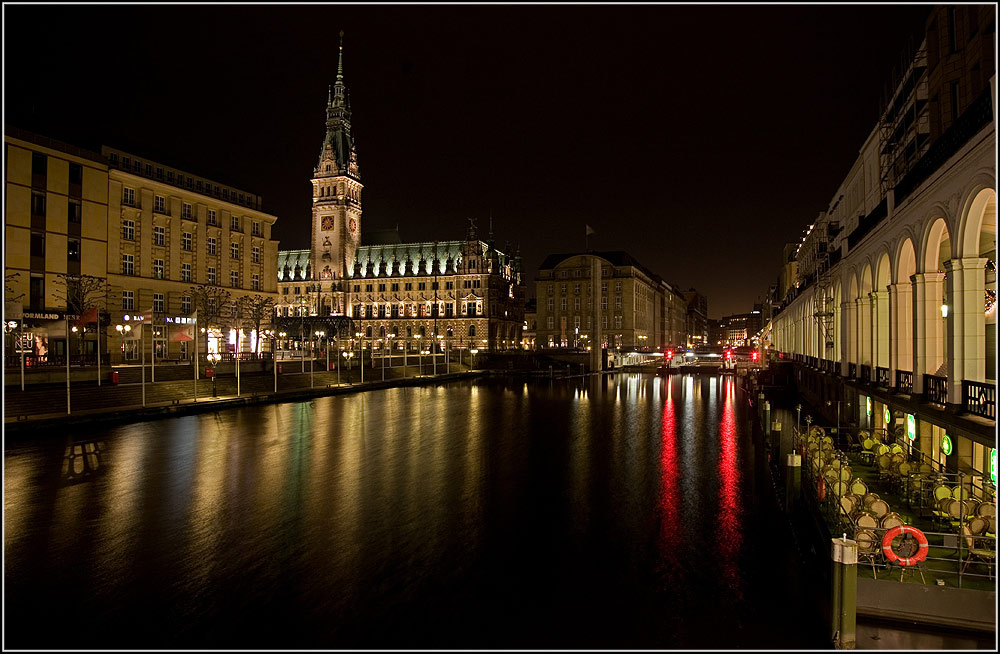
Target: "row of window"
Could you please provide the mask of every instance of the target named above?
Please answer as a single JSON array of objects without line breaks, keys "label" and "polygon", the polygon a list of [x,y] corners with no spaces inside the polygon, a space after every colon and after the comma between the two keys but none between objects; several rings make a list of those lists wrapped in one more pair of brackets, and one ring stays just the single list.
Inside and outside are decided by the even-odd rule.
[{"label": "row of window", "polygon": [[[131,241],[135,241],[135,221],[125,220],[122,223],[122,239]],[[165,235],[165,226],[153,226],[153,246],[164,247],[166,242]],[[182,250],[192,251],[192,233],[183,231],[181,241]],[[207,254],[212,255],[218,254],[216,237],[207,237]],[[262,247],[254,245],[252,249],[251,263],[262,263]],[[231,259],[241,259],[241,243],[231,242]]]},{"label": "row of window", "polygon": [[[122,254],[122,275],[135,276],[134,254]],[[165,279],[165,267],[163,259],[153,259],[153,278],[160,279]],[[186,262],[181,264],[181,282],[192,282],[192,265]],[[241,272],[233,269],[230,273],[230,286],[237,288],[241,287]],[[211,285],[215,285],[217,281],[216,267],[208,266],[206,270],[206,282]],[[260,275],[252,272],[251,286],[252,290],[261,290]]]},{"label": "row of window", "polygon": [[[378,292],[385,292],[388,286],[390,291],[395,292],[400,290],[400,283],[392,283],[387,285],[386,283],[377,283]],[[481,288],[481,280],[463,280],[463,288]],[[453,281],[445,281],[444,290],[454,290],[455,286]],[[375,284],[369,283],[364,284],[365,292],[374,292]],[[405,291],[413,291],[413,282],[405,282],[403,285]],[[417,290],[427,290],[427,282],[417,282]],[[355,284],[352,290],[356,293],[361,292],[362,284]],[[431,282],[431,290],[438,290],[439,286],[439,282]]]},{"label": "row of window", "polygon": [[[590,275],[590,271],[589,268],[585,270],[577,269],[572,270],[572,276],[576,278],[584,277],[589,279]],[[612,273],[612,268],[602,268],[602,277],[610,277]],[[567,278],[569,275],[567,270],[560,270],[558,276],[563,279]]]},{"label": "row of window", "polygon": [[[407,317],[422,318],[451,317],[455,315],[456,303],[450,302],[431,303],[378,304],[354,304],[352,310],[352,316],[356,318],[364,318]],[[482,301],[474,302],[461,302],[461,315],[473,317],[483,315],[482,306]]]},{"label": "row of window", "polygon": [[[554,312],[554,298],[547,298],[546,308],[549,313]],[[568,298],[563,297],[560,301],[560,308],[563,312],[568,310]],[[601,309],[606,311],[608,308],[608,300],[607,296],[601,296]],[[622,296],[615,296],[615,309],[620,310],[622,307]],[[580,298],[574,298],[574,310],[579,311],[581,307],[581,302]],[[592,302],[589,297],[587,304],[588,308],[592,307]]]},{"label": "row of window", "polygon": [[[123,187],[123,193],[122,204],[133,207],[138,207],[135,188]],[[166,204],[166,197],[157,195],[154,198],[154,212],[167,215]],[[194,220],[193,205],[186,202],[182,204],[181,216],[183,219]],[[230,231],[243,232],[241,216],[231,215]],[[216,209],[207,209],[207,226],[219,226]],[[256,236],[262,236],[262,230],[260,221],[251,221],[251,235]]]},{"label": "row of window", "polygon": [[[136,311],[135,296],[134,291],[130,290],[122,290],[122,311]],[[165,313],[165,303],[164,294],[160,293],[154,293],[152,309],[154,313]],[[183,296],[181,299],[181,313],[185,315],[190,314],[192,309],[192,301],[190,296]]]},{"label": "row of window", "polygon": [[[620,294],[622,291],[622,281],[615,282],[615,292]],[[546,285],[547,295],[553,295],[554,293],[555,285]],[[601,284],[601,294],[607,294],[608,286],[606,282]],[[581,291],[581,284],[574,284],[574,294],[579,295]],[[567,284],[560,284],[560,293],[564,295],[567,293]]]},{"label": "row of window", "polygon": [[[623,320],[621,315],[616,315],[614,318],[614,326],[617,330],[622,328]],[[554,317],[549,315],[546,319],[546,325],[547,329],[554,329]],[[574,329],[581,329],[581,316],[574,316],[573,325]],[[608,329],[608,315],[601,315],[602,329]],[[592,329],[592,316],[586,316],[586,329]]]},{"label": "row of window", "polygon": [[[155,179],[164,180],[168,183],[181,185],[201,193],[211,194],[224,200],[252,206],[257,203],[254,196],[226,188],[182,174],[180,171],[175,172],[170,170],[166,171],[158,165],[155,169]],[[127,170],[132,169],[135,173],[141,175],[144,171],[146,177],[154,178],[154,168],[152,164],[147,162],[144,166],[138,159],[133,161],[127,156],[121,156],[121,168]],[[111,165],[119,168],[119,158],[117,153],[111,152],[109,158]]]}]

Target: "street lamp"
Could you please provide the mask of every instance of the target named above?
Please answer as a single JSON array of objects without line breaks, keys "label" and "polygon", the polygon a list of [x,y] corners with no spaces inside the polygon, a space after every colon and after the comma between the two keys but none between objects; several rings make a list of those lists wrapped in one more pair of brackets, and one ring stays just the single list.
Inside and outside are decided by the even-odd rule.
[{"label": "street lamp", "polygon": [[434,373],[436,376],[436,365],[437,351],[440,347],[440,339],[444,339],[442,334],[437,334],[435,338],[439,340],[433,342],[434,346],[433,358],[434,368]]},{"label": "street lamp", "polygon": [[114,327],[123,340],[122,344],[123,360],[124,360],[125,345],[124,340],[129,334],[132,330],[132,326],[129,324],[121,325],[123,324],[118,324]]},{"label": "street lamp", "polygon": [[[314,333],[318,340],[322,342],[326,334],[324,330],[318,330]],[[329,371],[329,352],[328,343],[326,343],[327,347],[326,348],[326,370]]]},{"label": "street lamp", "polygon": [[359,341],[359,360],[361,376],[360,380],[363,384],[364,380],[364,367],[363,344],[363,332],[360,331],[355,334]]},{"label": "street lamp", "polygon": [[421,335],[417,334],[413,337],[417,340],[419,360],[419,365],[420,375],[423,375],[422,364],[422,359],[423,351],[420,343]]},{"label": "street lamp", "polygon": [[480,351],[476,348],[474,347],[470,349],[470,368],[474,370],[474,356]]}]

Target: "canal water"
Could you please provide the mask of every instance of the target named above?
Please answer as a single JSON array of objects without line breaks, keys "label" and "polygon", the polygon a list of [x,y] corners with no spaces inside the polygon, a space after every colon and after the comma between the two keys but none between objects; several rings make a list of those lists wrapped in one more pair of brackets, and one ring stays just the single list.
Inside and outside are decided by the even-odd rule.
[{"label": "canal water", "polygon": [[82,426],[5,442],[5,645],[9,648],[123,649],[492,648],[811,649],[829,647],[794,541],[772,503],[763,450],[752,442],[746,395],[732,376],[654,376],[637,374],[525,383],[493,380],[393,389],[114,426]]}]

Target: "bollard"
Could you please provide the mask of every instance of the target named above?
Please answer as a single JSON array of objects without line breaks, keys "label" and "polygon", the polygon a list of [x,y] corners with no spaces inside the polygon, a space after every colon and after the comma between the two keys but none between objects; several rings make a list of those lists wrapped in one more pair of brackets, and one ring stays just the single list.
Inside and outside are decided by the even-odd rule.
[{"label": "bollard", "polygon": [[786,460],[786,496],[785,501],[786,513],[793,513],[795,503],[799,494],[801,478],[801,458],[799,454],[793,452],[788,454]]},{"label": "bollard", "polygon": [[771,419],[770,421],[771,413],[770,401],[764,401],[764,426],[765,432],[769,432],[771,425]]},{"label": "bollard", "polygon": [[846,533],[842,539],[832,539],[832,586],[833,600],[831,606],[831,629],[835,649],[856,649],[857,562],[857,541],[846,539]]}]

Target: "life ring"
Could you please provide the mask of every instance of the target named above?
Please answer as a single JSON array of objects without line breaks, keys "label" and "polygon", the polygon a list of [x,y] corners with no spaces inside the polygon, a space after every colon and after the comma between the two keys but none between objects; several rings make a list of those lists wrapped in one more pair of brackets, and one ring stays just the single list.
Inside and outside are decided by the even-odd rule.
[{"label": "life ring", "polygon": [[[908,525],[901,525],[892,528],[885,533],[882,542],[882,549],[884,554],[890,563],[896,563],[901,566],[913,566],[927,558],[928,550],[928,542],[923,532],[916,528]],[[899,557],[892,548],[892,544],[894,539],[907,533],[911,534],[918,542],[919,546],[917,551],[913,556],[907,557]]]}]

